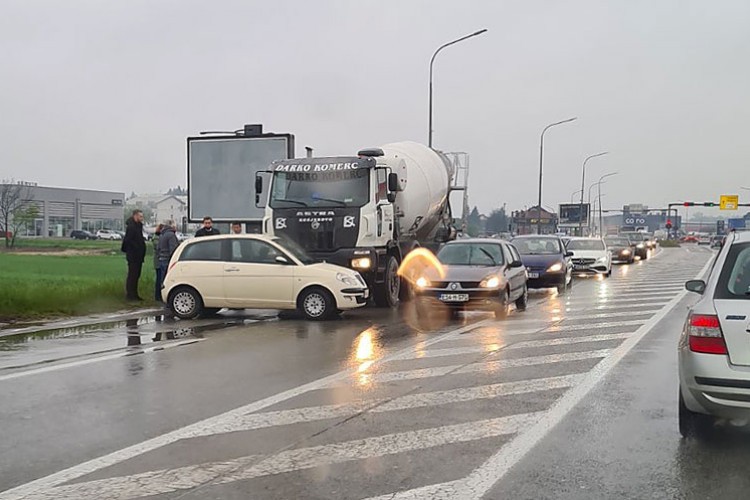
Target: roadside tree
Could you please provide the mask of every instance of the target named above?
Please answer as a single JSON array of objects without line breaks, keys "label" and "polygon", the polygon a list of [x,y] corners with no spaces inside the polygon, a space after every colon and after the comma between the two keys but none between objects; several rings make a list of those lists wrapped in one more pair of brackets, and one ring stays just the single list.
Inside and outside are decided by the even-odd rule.
[{"label": "roadside tree", "polygon": [[[0,231],[5,241],[6,248],[12,247],[15,243],[16,232],[22,225],[27,223],[29,215],[34,215],[34,219],[38,214],[38,208],[33,204],[29,202],[33,199],[33,195],[29,186],[15,182],[13,179],[8,180],[4,179],[0,184]],[[36,212],[31,211],[31,207],[36,208]]]}]

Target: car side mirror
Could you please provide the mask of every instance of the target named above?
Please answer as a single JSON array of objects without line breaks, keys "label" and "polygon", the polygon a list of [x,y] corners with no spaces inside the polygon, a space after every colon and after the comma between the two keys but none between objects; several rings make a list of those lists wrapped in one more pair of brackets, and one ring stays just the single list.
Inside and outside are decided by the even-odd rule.
[{"label": "car side mirror", "polygon": [[565,257],[572,257],[574,256],[574,252],[570,251],[568,251],[565,253]]},{"label": "car side mirror", "polygon": [[275,262],[279,264],[285,265],[289,265],[290,263],[288,259],[286,257],[282,256],[278,256],[275,258]]},{"label": "car side mirror", "polygon": [[401,190],[401,186],[400,186],[398,174],[394,172],[390,172],[388,176],[388,190],[391,192],[397,192]]},{"label": "car side mirror", "polygon": [[510,268],[518,268],[523,267],[523,262],[519,260],[518,260],[511,262],[509,265]]},{"label": "car side mirror", "polygon": [[700,294],[702,295],[705,291],[706,287],[706,283],[702,280],[690,280],[685,283],[685,287],[688,291]]}]

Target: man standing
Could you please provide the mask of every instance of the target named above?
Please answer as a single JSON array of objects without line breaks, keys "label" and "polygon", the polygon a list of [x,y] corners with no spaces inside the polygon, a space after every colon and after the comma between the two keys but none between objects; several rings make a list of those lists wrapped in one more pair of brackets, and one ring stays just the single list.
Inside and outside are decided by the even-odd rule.
[{"label": "man standing", "polygon": [[205,216],[203,219],[203,227],[196,232],[195,237],[211,236],[220,234],[220,232],[212,226],[212,218],[209,216]]},{"label": "man standing", "polygon": [[231,227],[232,234],[242,234],[242,226],[240,222],[232,222]]},{"label": "man standing", "polygon": [[126,233],[123,239],[121,247],[121,251],[125,253],[128,266],[128,272],[126,280],[126,299],[132,301],[139,301],[143,300],[138,294],[138,285],[146,252],[146,244],[143,235],[143,223],[144,217],[142,211],[137,209],[132,212],[132,216],[126,222]]},{"label": "man standing", "polygon": [[[168,269],[169,263],[175,251],[179,245],[179,241],[176,235],[176,225],[175,221],[170,220],[163,225],[159,240],[158,251],[158,256],[160,268],[160,276],[162,283],[166,276]],[[158,287],[161,291],[161,282]]]}]

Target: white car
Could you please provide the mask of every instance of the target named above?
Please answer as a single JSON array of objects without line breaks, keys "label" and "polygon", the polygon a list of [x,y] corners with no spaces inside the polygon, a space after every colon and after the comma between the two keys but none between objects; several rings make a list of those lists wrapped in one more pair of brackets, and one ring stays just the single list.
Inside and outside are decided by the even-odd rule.
[{"label": "white car", "polygon": [[111,230],[102,229],[97,231],[96,235],[98,239],[113,240],[121,240],[123,237],[117,231]]},{"label": "white car", "polygon": [[611,253],[603,239],[599,238],[591,238],[578,237],[570,239],[566,246],[567,251],[574,253],[571,258],[574,274],[600,274],[607,277],[611,275],[612,267]]},{"label": "white car", "polygon": [[234,308],[298,310],[309,320],[324,320],[340,311],[364,307],[370,293],[363,278],[356,271],[326,263],[318,263],[306,254],[303,249],[295,244],[275,237],[253,234],[235,235],[221,235],[208,238],[195,238],[184,242],[177,248],[170,262],[162,290],[162,298],[178,318],[189,319],[204,314],[212,314],[225,307]]}]

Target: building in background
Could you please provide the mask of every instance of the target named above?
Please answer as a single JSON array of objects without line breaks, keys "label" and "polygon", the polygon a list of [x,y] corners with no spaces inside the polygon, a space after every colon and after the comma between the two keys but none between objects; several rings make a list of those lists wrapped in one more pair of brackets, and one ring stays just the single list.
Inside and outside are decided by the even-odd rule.
[{"label": "building in background", "polygon": [[123,230],[124,224],[123,212],[125,195],[121,192],[103,191],[70,188],[46,187],[30,184],[28,188],[29,203],[35,205],[38,210],[38,217],[19,235],[47,237],[68,237],[71,231],[81,229],[95,232],[100,229]]},{"label": "building in background", "polygon": [[187,217],[187,196],[170,195],[157,202],[154,207],[154,220],[157,224],[171,220],[176,222],[178,226],[181,227],[183,223],[183,218]]},{"label": "building in background", "polygon": [[539,234],[556,234],[558,221],[556,213],[544,209],[540,210],[535,206],[525,210],[512,212],[512,230],[516,235],[537,234],[537,225],[539,225]]}]

